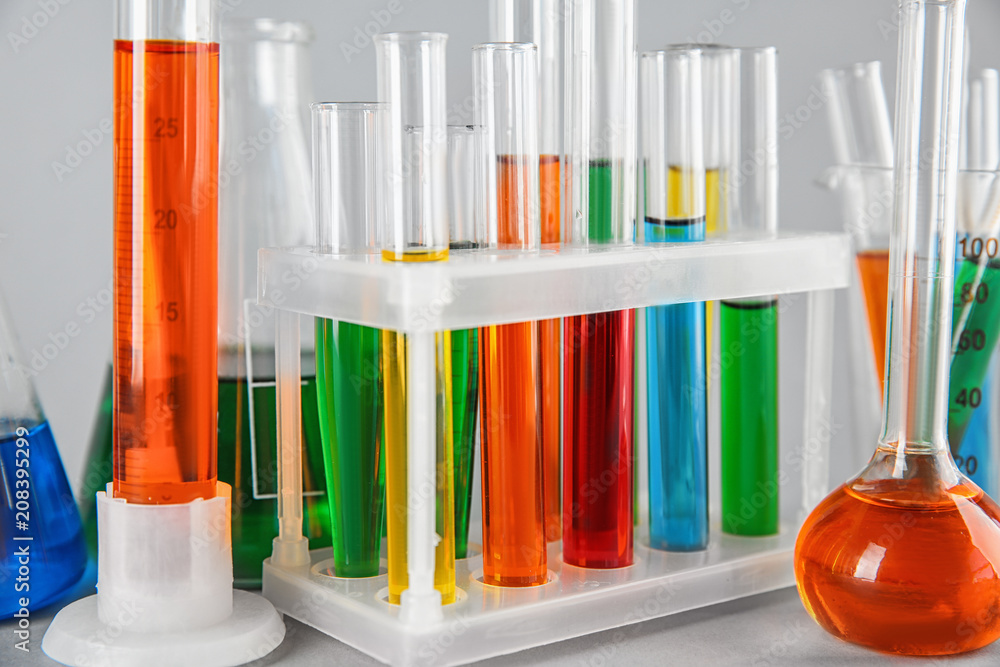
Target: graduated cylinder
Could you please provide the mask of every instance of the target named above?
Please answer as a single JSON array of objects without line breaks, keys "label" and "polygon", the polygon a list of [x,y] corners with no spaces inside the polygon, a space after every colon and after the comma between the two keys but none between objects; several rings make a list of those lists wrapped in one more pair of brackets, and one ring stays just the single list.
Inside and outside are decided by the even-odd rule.
[{"label": "graduated cylinder", "polygon": [[217,402],[217,229],[219,124],[219,46],[212,0],[118,0],[114,58],[115,108],[115,145],[114,468],[114,496],[131,502],[155,504],[179,503],[215,496],[217,471],[216,428]]},{"label": "graduated cylinder", "polygon": [[[538,329],[535,321],[482,327],[480,331],[482,479],[483,495],[483,582],[490,584],[513,586],[539,585],[547,581],[547,567],[544,505],[543,450],[541,441]],[[485,159],[489,246],[506,250],[537,251],[539,246],[536,46],[525,43],[480,44],[473,49],[477,122],[486,129]]]}]

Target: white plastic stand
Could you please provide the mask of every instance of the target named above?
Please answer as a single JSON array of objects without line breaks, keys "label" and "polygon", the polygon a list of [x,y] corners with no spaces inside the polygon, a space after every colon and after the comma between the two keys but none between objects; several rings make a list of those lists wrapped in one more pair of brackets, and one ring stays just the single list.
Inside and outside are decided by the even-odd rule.
[{"label": "white plastic stand", "polygon": [[185,665],[220,667],[241,665],[266,655],[281,643],[286,627],[272,605],[258,595],[233,590],[230,520],[230,486],[219,482],[216,498],[175,505],[135,505],[97,493],[99,554],[97,594],[72,603],[57,613],[44,637],[42,647],[47,656],[65,665],[106,665],[143,667]]},{"label": "white plastic stand", "polygon": [[[791,558],[798,525],[828,489],[834,293],[848,285],[851,257],[846,234],[815,234],[759,239],[552,251],[531,255],[495,253],[454,253],[447,262],[417,264],[383,263],[374,255],[325,255],[312,248],[260,250],[259,304],[277,308],[277,399],[279,407],[279,530],[272,557],[264,562],[263,593],[281,611],[384,662],[399,665],[443,665],[462,664],[794,584]],[[719,531],[718,507],[714,507],[709,549],[695,553],[671,553],[649,549],[645,525],[636,529],[634,566],[611,570],[581,569],[562,563],[560,543],[548,545],[549,583],[521,590],[481,584],[482,556],[456,561],[458,601],[444,607],[434,589],[434,507],[418,495],[434,464],[434,332],[669,304],[780,294],[789,305],[805,292],[808,317],[805,358],[792,359],[803,372],[804,406],[802,440],[781,443],[779,478],[782,522],[779,535],[756,538],[728,536]],[[409,444],[407,466],[410,507],[421,508],[408,518],[408,585],[398,606],[385,602],[386,574],[358,580],[328,576],[330,549],[308,552],[302,529],[300,416],[299,313],[407,333],[411,352],[407,358]],[[644,447],[645,433],[638,433],[637,447]],[[478,529],[473,523],[469,540],[476,540]]]}]

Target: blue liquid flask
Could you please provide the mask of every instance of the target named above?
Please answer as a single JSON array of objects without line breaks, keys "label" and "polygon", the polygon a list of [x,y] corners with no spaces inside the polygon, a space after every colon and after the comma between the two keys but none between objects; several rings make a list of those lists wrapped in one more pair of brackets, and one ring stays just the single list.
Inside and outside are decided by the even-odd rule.
[{"label": "blue liquid flask", "polygon": [[55,600],[68,591],[83,575],[88,560],[80,516],[50,428],[37,399],[28,368],[22,364],[5,305],[0,297],[0,394],[0,618],[22,616]]}]

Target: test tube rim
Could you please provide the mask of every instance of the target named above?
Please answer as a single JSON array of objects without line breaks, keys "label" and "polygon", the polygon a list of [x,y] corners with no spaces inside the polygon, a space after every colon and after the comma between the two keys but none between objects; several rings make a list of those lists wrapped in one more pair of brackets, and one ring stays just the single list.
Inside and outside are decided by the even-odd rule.
[{"label": "test tube rim", "polygon": [[668,57],[666,56],[687,55],[692,56],[696,54],[700,57],[703,53],[702,49],[697,46],[677,45],[668,45],[667,47],[651,50],[641,52],[639,56],[640,60],[647,59],[649,60]]},{"label": "test tube rim", "polygon": [[377,42],[384,43],[419,43],[426,42],[430,43],[445,42],[449,37],[448,33],[432,31],[396,31],[398,32],[380,33],[376,34],[373,39]]},{"label": "test tube rim", "polygon": [[494,52],[494,51],[515,53],[538,52],[537,45],[531,42],[486,42],[477,44],[472,47],[472,52]]},{"label": "test tube rim", "polygon": [[683,43],[672,43],[658,49],[652,51],[660,51],[677,49],[684,50],[698,50],[703,52],[715,54],[728,53],[736,53],[743,50],[739,47],[718,43],[681,42]]},{"label": "test tube rim", "polygon": [[305,44],[313,43],[315,37],[315,31],[310,23],[304,20],[291,20],[262,17],[233,17],[222,22],[221,30],[222,41],[247,42],[266,41]]},{"label": "test tube rim", "polygon": [[378,111],[387,109],[389,105],[384,102],[313,102],[309,104],[310,110],[317,111]]},{"label": "test tube rim", "polygon": [[758,46],[736,47],[736,50],[742,54],[744,53],[755,54],[767,54],[772,53],[776,56],[779,55],[779,51],[777,47],[773,45],[768,46]]}]

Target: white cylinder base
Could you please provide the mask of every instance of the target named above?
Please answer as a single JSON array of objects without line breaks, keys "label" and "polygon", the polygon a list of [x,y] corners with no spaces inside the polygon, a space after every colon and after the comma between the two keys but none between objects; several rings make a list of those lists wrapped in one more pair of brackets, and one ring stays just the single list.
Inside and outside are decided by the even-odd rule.
[{"label": "white cylinder base", "polygon": [[43,640],[42,649],[56,661],[70,665],[134,665],[144,667],[159,665],[197,664],[201,667],[219,667],[243,664],[266,655],[282,641],[286,628],[271,604],[259,596],[233,590],[230,520],[230,486],[219,482],[216,498],[175,505],[135,505],[97,492],[99,556],[97,594],[63,608],[53,620]]}]

